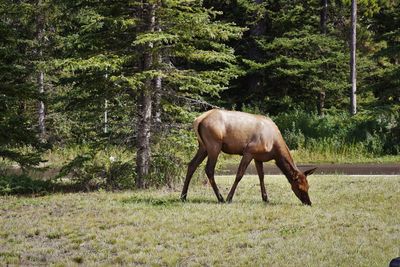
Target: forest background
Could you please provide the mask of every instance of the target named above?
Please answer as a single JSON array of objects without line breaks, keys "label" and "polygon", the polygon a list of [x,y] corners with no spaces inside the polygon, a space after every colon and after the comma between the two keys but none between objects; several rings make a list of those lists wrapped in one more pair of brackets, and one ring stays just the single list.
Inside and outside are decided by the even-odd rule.
[{"label": "forest background", "polygon": [[[43,0],[22,1],[0,0],[0,149],[0,192],[43,191],[57,183],[66,183],[89,190],[101,188],[121,189],[171,185],[183,178],[186,164],[194,154],[197,146],[190,124],[200,112],[217,107],[267,115],[277,123],[297,162],[395,162],[399,160],[400,143],[400,3],[395,0],[360,0],[358,4],[357,35],[357,114],[350,114],[350,51],[351,1],[272,0],[202,1],[190,0],[150,1],[112,1],[88,0],[77,1]],[[51,184],[29,179],[28,169],[45,167],[60,170]],[[25,174],[9,174],[16,162]]]}]

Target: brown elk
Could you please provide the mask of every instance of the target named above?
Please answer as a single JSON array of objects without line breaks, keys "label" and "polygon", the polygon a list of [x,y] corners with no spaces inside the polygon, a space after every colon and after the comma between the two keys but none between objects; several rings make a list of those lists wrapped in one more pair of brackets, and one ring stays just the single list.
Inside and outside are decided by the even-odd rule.
[{"label": "brown elk", "polygon": [[185,202],[190,181],[196,169],[208,155],[208,158],[205,170],[210,183],[220,203],[225,201],[220,192],[214,178],[214,172],[217,159],[221,151],[230,154],[242,155],[242,157],[234,183],[227,197],[227,202],[231,202],[237,186],[243,176],[248,165],[254,159],[260,182],[261,192],[263,201],[267,202],[268,198],[264,182],[263,162],[269,161],[274,159],[277,165],[287,178],[295,195],[300,199],[303,204],[312,205],[308,193],[309,185],[306,177],[314,172],[316,168],[301,172],[296,166],[292,158],[288,148],[278,128],[272,120],[264,116],[250,114],[242,112],[214,109],[204,113],[194,120],[194,129],[196,133],[199,144],[198,150],[196,154],[189,164],[186,177],[181,195],[181,200]]}]

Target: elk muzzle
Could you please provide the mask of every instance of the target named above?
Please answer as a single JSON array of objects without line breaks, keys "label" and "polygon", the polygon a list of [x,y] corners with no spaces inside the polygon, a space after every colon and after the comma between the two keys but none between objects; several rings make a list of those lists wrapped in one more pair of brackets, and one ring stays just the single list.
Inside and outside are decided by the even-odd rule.
[{"label": "elk muzzle", "polygon": [[311,206],[312,205],[308,192],[300,187],[299,187],[298,183],[294,182],[291,185],[293,191],[298,198],[303,204]]}]

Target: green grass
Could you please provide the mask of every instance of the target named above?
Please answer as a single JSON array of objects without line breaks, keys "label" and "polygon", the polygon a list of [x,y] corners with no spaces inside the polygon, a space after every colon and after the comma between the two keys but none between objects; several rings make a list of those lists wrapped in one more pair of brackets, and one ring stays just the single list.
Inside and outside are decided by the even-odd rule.
[{"label": "green grass", "polygon": [[[197,266],[202,265],[233,266],[387,266],[392,258],[400,256],[400,176],[353,177],[349,176],[310,176],[310,195],[313,202],[313,207],[302,206],[290,190],[289,184],[283,176],[269,176],[266,181],[271,203],[262,204],[257,177],[245,176],[239,186],[232,204],[218,204],[210,186],[194,185],[189,189],[188,202],[183,204],[178,200],[180,187],[175,190],[149,190],[137,192],[104,192],[73,194],[58,194],[39,197],[24,197],[8,196],[0,197],[0,265],[14,264],[27,266],[38,265],[72,266],[77,265],[169,265]],[[218,177],[217,182],[225,197],[234,177]]]}]

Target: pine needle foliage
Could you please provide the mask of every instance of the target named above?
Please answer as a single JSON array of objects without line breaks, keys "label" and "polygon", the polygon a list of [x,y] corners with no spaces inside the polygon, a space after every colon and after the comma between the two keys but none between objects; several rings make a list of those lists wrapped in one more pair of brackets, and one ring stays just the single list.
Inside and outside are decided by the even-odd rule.
[{"label": "pine needle foliage", "polygon": [[35,77],[38,67],[37,49],[38,45],[34,38],[35,32],[35,28],[31,25],[37,14],[33,4],[28,2],[16,3],[13,1],[2,1],[0,5],[0,86],[0,157],[10,160],[17,163],[23,167],[37,165],[42,161],[41,157],[41,153],[46,149],[47,145],[39,140],[36,119],[34,115],[35,108],[40,97],[37,92]]}]

